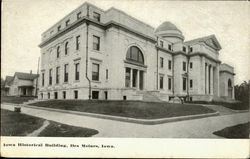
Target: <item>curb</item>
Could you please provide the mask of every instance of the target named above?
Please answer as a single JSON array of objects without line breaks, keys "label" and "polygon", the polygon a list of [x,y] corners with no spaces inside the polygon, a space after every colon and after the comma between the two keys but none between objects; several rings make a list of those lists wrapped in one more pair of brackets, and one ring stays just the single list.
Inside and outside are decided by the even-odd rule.
[{"label": "curb", "polygon": [[156,119],[140,119],[124,117],[115,116],[99,114],[82,112],[66,110],[57,109],[51,108],[39,107],[27,105],[21,105],[21,106],[30,108],[37,109],[53,111],[65,113],[75,114],[76,115],[80,115],[105,119],[120,121],[125,122],[129,122],[141,124],[150,125],[165,123],[186,120],[201,118],[209,117],[214,116],[218,116],[219,114],[219,112],[215,111],[217,112],[202,114],[192,115],[175,117]]},{"label": "curb", "polygon": [[238,113],[242,113],[249,112],[249,110],[235,110],[231,109],[233,112]]}]

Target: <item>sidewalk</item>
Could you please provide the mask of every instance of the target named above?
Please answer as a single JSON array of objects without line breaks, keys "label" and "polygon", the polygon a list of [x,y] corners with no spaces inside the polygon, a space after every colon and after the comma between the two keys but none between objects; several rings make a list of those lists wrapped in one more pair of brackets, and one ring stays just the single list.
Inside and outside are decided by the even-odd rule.
[{"label": "sidewalk", "polygon": [[[32,108],[22,107],[22,113],[31,115],[66,124],[76,126],[90,128],[98,130],[100,132],[94,137],[127,137],[164,138],[219,138],[218,136],[211,134],[215,131],[222,129],[226,127],[244,123],[249,121],[248,117],[248,113],[239,113],[228,115],[211,117],[199,119],[189,120],[176,122],[166,123],[154,125],[146,125],[117,121],[84,116],[58,112],[36,109]],[[14,106],[1,104],[2,109],[14,110]]]}]

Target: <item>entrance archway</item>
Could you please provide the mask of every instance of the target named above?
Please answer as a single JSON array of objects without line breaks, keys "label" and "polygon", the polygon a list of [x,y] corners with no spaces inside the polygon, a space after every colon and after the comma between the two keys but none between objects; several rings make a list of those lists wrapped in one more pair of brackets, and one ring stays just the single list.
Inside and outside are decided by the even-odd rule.
[{"label": "entrance archway", "polygon": [[125,69],[125,87],[137,88],[141,90],[144,88],[144,68],[143,70],[144,62],[144,57],[142,51],[136,46],[132,46],[128,48],[126,56],[126,62],[130,63],[129,64],[129,66],[126,66]]}]

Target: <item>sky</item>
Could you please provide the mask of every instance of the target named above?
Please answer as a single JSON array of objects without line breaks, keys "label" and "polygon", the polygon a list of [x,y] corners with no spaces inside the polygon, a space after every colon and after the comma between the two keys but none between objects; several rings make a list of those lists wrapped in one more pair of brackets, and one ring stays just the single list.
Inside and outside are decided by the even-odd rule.
[{"label": "sky", "polygon": [[[125,0],[87,0],[91,3],[104,10],[114,7],[121,10],[134,17],[146,23],[155,28],[165,21],[169,21],[176,25],[183,33],[185,40],[190,40],[197,38],[214,34],[223,48],[219,53],[219,57],[222,62],[230,65],[235,68],[235,84],[239,84],[246,80],[250,80],[250,38],[249,28],[250,24],[250,3],[246,1],[237,2],[235,1],[228,2],[210,1],[161,1]],[[61,19],[66,15],[85,2],[85,0],[3,0],[2,5],[2,28],[1,61],[1,77],[8,75],[12,75],[16,72],[30,72],[37,73],[38,59],[40,56],[40,49],[38,46],[41,42],[41,34]]]}]

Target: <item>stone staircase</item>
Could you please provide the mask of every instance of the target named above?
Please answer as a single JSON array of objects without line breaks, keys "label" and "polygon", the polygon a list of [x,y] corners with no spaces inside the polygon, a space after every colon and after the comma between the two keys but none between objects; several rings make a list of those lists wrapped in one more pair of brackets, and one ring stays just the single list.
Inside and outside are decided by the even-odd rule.
[{"label": "stone staircase", "polygon": [[155,92],[147,91],[137,91],[137,94],[144,96],[142,98],[143,101],[160,102],[163,101],[158,97],[160,96],[157,96]]}]

